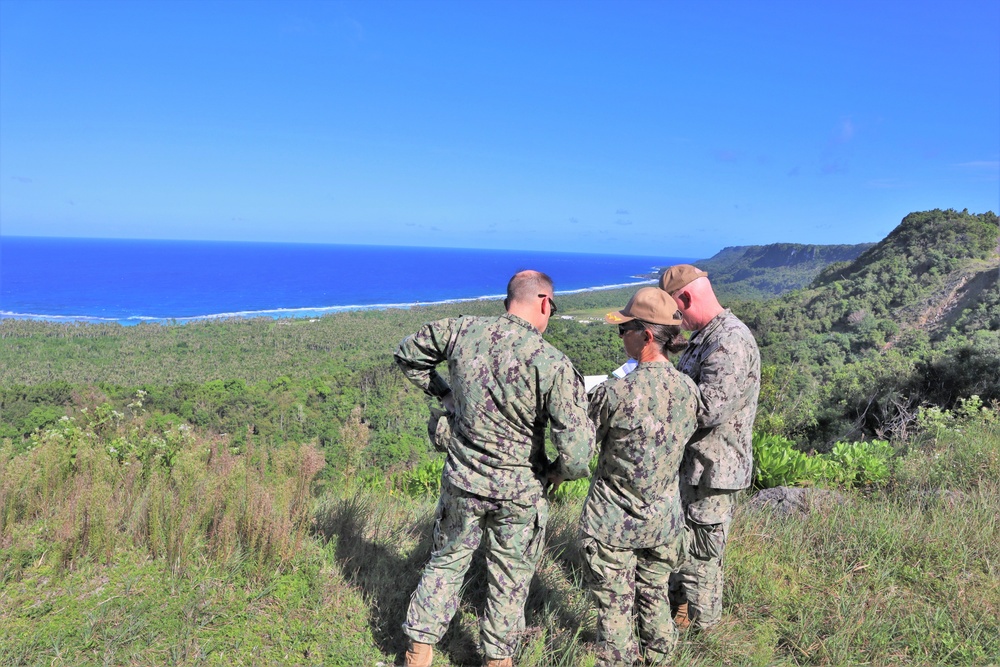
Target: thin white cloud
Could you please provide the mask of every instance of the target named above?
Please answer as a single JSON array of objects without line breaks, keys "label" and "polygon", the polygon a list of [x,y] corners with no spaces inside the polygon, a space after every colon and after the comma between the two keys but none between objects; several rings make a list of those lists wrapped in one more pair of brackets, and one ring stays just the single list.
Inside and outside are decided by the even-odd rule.
[{"label": "thin white cloud", "polygon": [[974,161],[959,163],[953,166],[961,168],[981,170],[988,170],[993,171],[1000,170],[1000,161],[994,161],[982,160],[980,161]]},{"label": "thin white cloud", "polygon": [[855,126],[850,118],[846,118],[841,121],[838,127],[837,138],[837,143],[845,143],[851,141],[854,137],[856,130]]},{"label": "thin white cloud", "polygon": [[890,178],[884,179],[875,179],[867,181],[867,186],[874,189],[895,189],[904,187],[902,183],[899,180]]}]

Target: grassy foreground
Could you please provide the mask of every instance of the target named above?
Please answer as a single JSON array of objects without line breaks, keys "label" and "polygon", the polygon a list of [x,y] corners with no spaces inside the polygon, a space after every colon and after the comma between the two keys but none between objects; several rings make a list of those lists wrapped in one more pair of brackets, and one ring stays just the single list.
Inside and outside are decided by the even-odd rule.
[{"label": "grassy foreground", "polygon": [[[0,448],[0,665],[392,665],[404,645],[399,626],[428,552],[434,497],[410,497],[391,479],[379,488],[360,488],[334,475],[320,487],[316,482],[324,460],[313,446],[292,444],[267,450],[234,449],[223,439],[178,426],[159,432],[140,416],[106,414],[65,421],[32,438],[29,448],[6,441]],[[844,502],[804,517],[786,518],[742,506],[731,533],[723,626],[708,634],[684,636],[676,655],[677,665],[991,664],[1000,661],[1000,428],[994,416],[950,425],[900,446],[889,486],[846,494]],[[575,541],[580,499],[553,506],[547,548],[528,603],[528,624],[517,665],[592,666],[595,613],[583,589]],[[434,665],[478,665],[476,616],[483,606],[485,577],[478,561],[468,579],[462,608],[441,645]]]}]

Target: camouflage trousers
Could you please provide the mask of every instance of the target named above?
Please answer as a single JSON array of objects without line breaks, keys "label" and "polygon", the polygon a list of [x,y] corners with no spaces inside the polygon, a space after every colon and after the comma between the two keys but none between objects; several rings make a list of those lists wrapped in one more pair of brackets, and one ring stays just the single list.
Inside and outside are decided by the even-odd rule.
[{"label": "camouflage trousers", "polygon": [[[666,664],[677,642],[678,632],[670,613],[669,587],[670,575],[684,556],[687,539],[682,530],[670,544],[649,548],[630,549],[607,545],[585,534],[581,539],[581,547],[584,554],[588,584],[598,608],[597,628],[600,666],[631,665],[643,657],[648,665]],[[636,616],[642,655],[635,639]]]},{"label": "camouflage trousers", "polygon": [[463,491],[444,480],[436,514],[431,557],[412,596],[403,628],[405,634],[416,642],[436,644],[444,634],[460,603],[460,591],[474,553],[483,539],[487,541],[486,557],[488,590],[485,614],[480,623],[480,640],[486,659],[507,658],[515,653],[517,634],[525,628],[524,607],[537,561],[541,555],[548,515],[547,501],[542,495],[534,502],[490,499]]},{"label": "camouflage trousers", "polygon": [[723,557],[738,490],[705,488],[687,485],[681,482],[681,493],[689,536],[689,546],[687,554],[678,571],[671,579],[671,596],[675,601],[688,603],[688,613],[694,628],[707,629],[721,621],[723,584]]}]

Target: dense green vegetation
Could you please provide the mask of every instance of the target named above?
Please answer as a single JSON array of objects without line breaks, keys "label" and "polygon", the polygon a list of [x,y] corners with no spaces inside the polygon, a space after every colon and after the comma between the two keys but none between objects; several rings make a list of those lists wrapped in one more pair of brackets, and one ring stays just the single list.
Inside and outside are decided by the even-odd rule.
[{"label": "dense green vegetation", "polygon": [[823,449],[844,438],[905,436],[922,404],[952,408],[958,401],[976,395],[987,403],[1000,399],[1000,264],[998,257],[998,224],[997,215],[938,210],[911,214],[883,241],[870,249],[849,265],[832,265],[807,288],[767,301],[742,302],[734,307],[754,331],[760,344],[768,378],[757,426]]},{"label": "dense green vegetation", "polygon": [[839,245],[813,245],[786,243],[777,243],[764,246],[743,246],[727,247],[712,257],[696,262],[698,267],[708,271],[722,298],[756,299],[767,298],[808,286],[820,273],[834,265],[844,266],[851,262],[875,244]]},{"label": "dense green vegetation", "polygon": [[[389,662],[402,645],[398,625],[429,549],[429,527],[441,464],[426,439],[427,398],[406,382],[391,360],[397,342],[426,321],[447,315],[500,313],[500,302],[484,301],[422,308],[341,313],[317,319],[208,321],[182,325],[76,325],[0,320],[0,664],[371,664]],[[714,634],[685,638],[677,664],[979,664],[1000,661],[997,519],[1000,499],[1000,270],[997,216],[948,210],[910,214],[892,234],[851,261],[828,264],[807,287],[768,300],[728,298],[727,302],[754,330],[762,349],[764,382],[756,426],[758,486],[780,483],[837,488],[850,502],[793,521],[745,509],[734,526],[724,628]],[[592,665],[593,612],[582,591],[574,535],[585,481],[561,490],[544,561],[529,606],[529,630],[519,665]],[[633,289],[560,295],[559,310],[577,318],[552,320],[545,337],[567,352],[583,374],[605,374],[625,360],[615,329],[592,317],[625,304]],[[443,646],[442,665],[475,661],[475,615],[482,603],[483,571],[474,570],[463,607]],[[741,293],[722,271],[712,271],[720,294]]]}]

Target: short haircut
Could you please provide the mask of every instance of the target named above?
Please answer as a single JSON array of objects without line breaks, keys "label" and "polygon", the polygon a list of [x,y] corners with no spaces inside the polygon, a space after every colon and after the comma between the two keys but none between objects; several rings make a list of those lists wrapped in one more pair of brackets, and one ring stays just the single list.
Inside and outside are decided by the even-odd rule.
[{"label": "short haircut", "polygon": [[539,294],[551,292],[553,288],[553,281],[549,276],[541,272],[529,270],[524,270],[517,273],[511,278],[507,286],[507,299],[508,303],[523,302],[536,298]]}]

